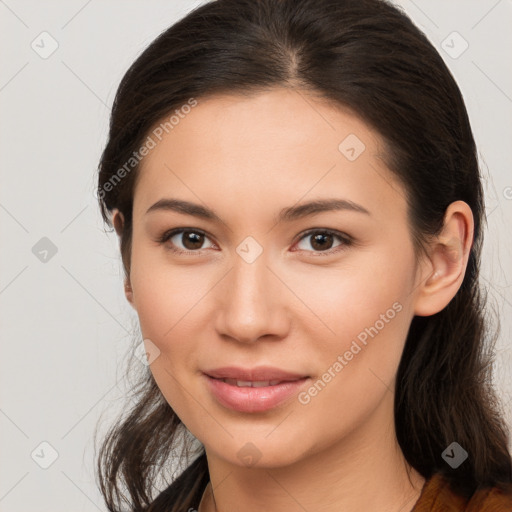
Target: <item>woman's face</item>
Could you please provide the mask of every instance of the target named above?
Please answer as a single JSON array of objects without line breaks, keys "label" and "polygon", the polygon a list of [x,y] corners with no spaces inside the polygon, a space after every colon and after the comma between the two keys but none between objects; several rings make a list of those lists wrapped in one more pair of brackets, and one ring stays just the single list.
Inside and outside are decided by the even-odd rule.
[{"label": "woman's face", "polygon": [[[378,136],[358,118],[311,97],[306,92],[278,89],[251,97],[219,95],[182,110],[179,121],[151,136],[157,142],[144,159],[135,191],[130,281],[133,295],[130,299],[138,314],[154,377],[164,396],[188,429],[204,444],[208,452],[237,465],[279,466],[289,464],[349,439],[381,436],[392,424],[394,379],[415,307],[418,279],[406,213],[405,191],[383,164]],[[295,374],[295,378],[255,373],[239,380],[296,380],[292,383],[252,388],[223,382],[204,375],[226,366],[251,370],[264,366]],[[190,202],[189,209],[173,207],[171,201]],[[158,240],[171,230],[186,230],[173,234],[164,243]],[[338,208],[329,210],[327,201],[338,201]],[[316,207],[303,206],[313,201],[319,202]]]}]

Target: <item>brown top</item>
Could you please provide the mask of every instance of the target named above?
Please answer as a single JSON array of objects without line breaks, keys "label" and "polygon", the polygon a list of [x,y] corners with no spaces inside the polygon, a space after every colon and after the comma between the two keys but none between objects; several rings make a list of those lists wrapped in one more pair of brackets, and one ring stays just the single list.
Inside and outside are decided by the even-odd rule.
[{"label": "brown top", "polygon": [[505,492],[496,487],[490,487],[478,489],[469,500],[467,500],[455,493],[449,488],[449,484],[440,473],[435,473],[424,485],[420,497],[411,511],[412,512],[512,512],[512,492]]},{"label": "brown top", "polygon": [[[479,488],[468,500],[452,491],[447,480],[440,473],[436,473],[425,482],[418,500],[410,512],[512,512],[512,490],[510,485],[508,491],[504,491],[496,487]],[[183,478],[189,474],[187,470],[153,501],[151,510],[171,510],[184,489],[195,488],[195,495],[189,507],[198,511],[204,492],[209,486],[208,472],[204,473],[200,482],[195,481],[195,477],[191,476],[192,480],[187,481]],[[201,463],[201,456],[188,468]]]},{"label": "brown top", "polygon": [[[421,494],[411,512],[512,512],[512,491],[506,493],[496,487],[481,488],[475,492],[469,500],[453,492],[450,488],[448,483],[440,473],[435,473],[424,485]],[[211,488],[209,482],[206,487],[205,492],[199,505],[197,510],[200,512],[206,508],[211,506]]]}]

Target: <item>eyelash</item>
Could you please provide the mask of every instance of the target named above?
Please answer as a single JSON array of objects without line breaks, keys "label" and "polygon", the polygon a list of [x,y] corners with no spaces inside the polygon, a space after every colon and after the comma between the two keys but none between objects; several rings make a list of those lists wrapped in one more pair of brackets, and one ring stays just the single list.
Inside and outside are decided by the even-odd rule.
[{"label": "eyelash", "polygon": [[[342,244],[336,247],[323,251],[312,251],[306,250],[305,252],[311,253],[317,256],[326,256],[331,255],[345,249],[354,244],[354,240],[349,235],[330,229],[319,229],[313,228],[301,234],[296,243],[313,234],[324,234],[331,235],[340,240]],[[163,233],[157,240],[159,244],[164,244],[171,238],[178,233],[191,232],[203,235],[208,238],[210,238],[208,234],[200,229],[192,228],[176,228]],[[173,247],[168,247],[168,250],[176,254],[198,254],[207,249],[191,250],[184,250]]]}]

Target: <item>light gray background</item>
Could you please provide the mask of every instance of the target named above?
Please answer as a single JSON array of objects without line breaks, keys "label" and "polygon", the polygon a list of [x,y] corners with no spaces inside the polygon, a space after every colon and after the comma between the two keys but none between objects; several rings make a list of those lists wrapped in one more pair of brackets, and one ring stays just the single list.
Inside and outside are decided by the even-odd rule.
[{"label": "light gray background", "polygon": [[[121,266],[115,233],[105,233],[94,194],[98,160],[106,138],[109,111],[119,80],[137,55],[163,30],[201,2],[169,0],[133,1],[109,0],[38,1],[0,0],[0,45],[3,60],[0,72],[0,151],[1,163],[0,220],[2,240],[0,286],[1,341],[0,366],[0,512],[56,512],[105,510],[94,479],[92,434],[102,412],[106,429],[121,405],[126,386],[120,381],[132,342],[131,331],[138,331],[137,319],[123,295]],[[497,354],[496,381],[508,421],[512,426],[512,350],[510,345],[512,321],[512,248],[510,223],[512,218],[512,58],[512,2],[508,0],[414,0],[401,0],[401,4],[439,50],[457,80],[464,95],[480,153],[485,182],[489,230],[485,241],[483,274],[492,302],[503,319]],[[45,236],[58,248],[56,254],[43,263],[31,250]],[[45,30],[58,42],[58,49],[45,60],[30,45],[49,50],[51,39],[40,40]],[[48,442],[59,456],[46,470],[37,464],[51,461],[52,449],[41,443]],[[459,57],[463,42],[453,31],[458,32],[470,46]]]}]

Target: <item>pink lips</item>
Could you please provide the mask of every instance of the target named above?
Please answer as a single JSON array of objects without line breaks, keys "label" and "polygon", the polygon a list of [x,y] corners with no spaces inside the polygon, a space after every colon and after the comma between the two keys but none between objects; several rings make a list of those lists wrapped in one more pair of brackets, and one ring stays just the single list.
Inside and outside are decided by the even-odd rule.
[{"label": "pink lips", "polygon": [[[204,372],[210,390],[221,405],[242,412],[261,412],[271,409],[296,394],[310,377],[266,366],[261,366],[251,369],[246,369],[238,367],[227,367],[208,370]],[[254,382],[257,387],[251,387]],[[238,380],[241,386],[236,385]],[[223,379],[229,379],[224,383]]]},{"label": "pink lips", "polygon": [[220,379],[225,378],[229,378],[246,381],[266,381],[275,380],[288,381],[300,379],[306,377],[305,375],[296,373],[288,372],[277,368],[266,366],[261,366],[250,369],[246,369],[239,367],[230,366],[214,369],[204,371],[204,373],[212,377]]}]

